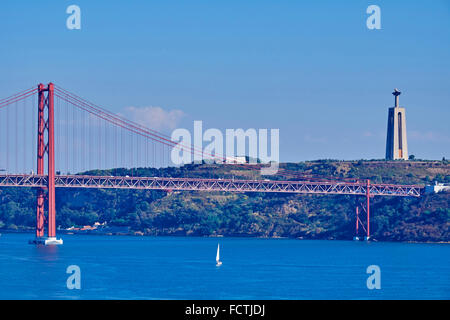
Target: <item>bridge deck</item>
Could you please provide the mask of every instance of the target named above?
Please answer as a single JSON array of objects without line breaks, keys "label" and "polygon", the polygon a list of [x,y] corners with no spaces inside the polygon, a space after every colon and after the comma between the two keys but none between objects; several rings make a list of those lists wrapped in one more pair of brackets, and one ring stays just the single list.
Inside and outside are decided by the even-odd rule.
[{"label": "bridge deck", "polygon": [[[99,176],[65,175],[57,175],[55,179],[56,187],[61,188],[96,188],[129,189],[164,190],[183,191],[209,191],[238,192],[265,192],[288,193],[366,195],[367,186],[366,182],[350,182],[328,181],[323,182],[309,181],[289,181],[255,180],[215,179],[181,178],[153,177],[121,177]],[[423,190],[423,186],[412,185],[370,184],[369,189],[370,196],[406,196],[419,197]],[[46,187],[48,183],[48,176],[44,175],[0,175],[0,187]]]}]

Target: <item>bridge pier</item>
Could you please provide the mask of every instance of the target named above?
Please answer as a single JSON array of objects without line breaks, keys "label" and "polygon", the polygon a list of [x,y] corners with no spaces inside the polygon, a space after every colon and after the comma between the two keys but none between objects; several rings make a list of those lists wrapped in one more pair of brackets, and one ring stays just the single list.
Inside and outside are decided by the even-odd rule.
[{"label": "bridge pier", "polygon": [[359,222],[360,224],[359,217],[359,208],[360,207],[356,206],[356,218],[355,235],[354,234],[353,240],[358,241],[360,240],[359,233]]},{"label": "bridge pier", "polygon": [[361,202],[361,206],[362,210],[366,212],[366,224],[364,225],[360,218],[359,213],[359,207],[357,204],[356,208],[355,229],[355,234],[353,238],[353,240],[357,241],[361,240],[359,233],[359,226],[361,226],[365,232],[364,241],[369,241],[370,239],[370,190],[371,186],[370,181],[368,179],[365,185],[366,189],[365,192],[366,202],[366,206],[364,206]]},{"label": "bridge pier", "polygon": [[366,188],[366,208],[367,220],[366,222],[367,228],[366,232],[367,230],[366,236],[364,240],[367,241],[371,240],[370,239],[370,181],[368,178]]}]

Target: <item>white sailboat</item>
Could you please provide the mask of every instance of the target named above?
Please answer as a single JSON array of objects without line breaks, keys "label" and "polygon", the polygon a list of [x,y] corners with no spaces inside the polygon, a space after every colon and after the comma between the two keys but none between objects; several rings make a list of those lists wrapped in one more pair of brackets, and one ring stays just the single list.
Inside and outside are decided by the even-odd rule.
[{"label": "white sailboat", "polygon": [[222,262],[220,260],[220,246],[218,243],[216,258],[216,266],[218,267],[222,265]]}]

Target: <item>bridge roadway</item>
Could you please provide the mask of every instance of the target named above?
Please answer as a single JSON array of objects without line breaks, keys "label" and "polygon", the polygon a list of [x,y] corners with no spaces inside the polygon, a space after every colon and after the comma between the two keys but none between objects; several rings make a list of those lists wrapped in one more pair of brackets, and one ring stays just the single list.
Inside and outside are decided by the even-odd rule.
[{"label": "bridge roadway", "polygon": [[[54,180],[57,188],[94,188],[117,189],[133,189],[179,191],[203,191],[242,192],[265,192],[311,194],[326,194],[367,195],[367,187],[371,196],[404,196],[420,197],[423,191],[423,186],[414,185],[370,184],[366,181],[357,182],[323,181],[289,181],[222,179],[177,178],[159,177],[95,176],[71,175],[57,175]],[[39,187],[44,188],[48,186],[48,175],[24,175],[0,175],[0,187]]]}]

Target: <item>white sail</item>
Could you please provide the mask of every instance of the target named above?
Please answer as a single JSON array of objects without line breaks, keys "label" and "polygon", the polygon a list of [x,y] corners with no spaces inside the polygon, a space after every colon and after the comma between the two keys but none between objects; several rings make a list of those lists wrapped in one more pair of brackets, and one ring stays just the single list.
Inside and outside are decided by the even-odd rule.
[{"label": "white sail", "polygon": [[216,262],[219,262],[220,260],[220,252],[219,243],[217,249]]}]

